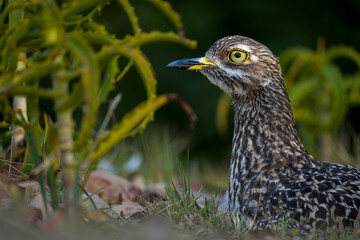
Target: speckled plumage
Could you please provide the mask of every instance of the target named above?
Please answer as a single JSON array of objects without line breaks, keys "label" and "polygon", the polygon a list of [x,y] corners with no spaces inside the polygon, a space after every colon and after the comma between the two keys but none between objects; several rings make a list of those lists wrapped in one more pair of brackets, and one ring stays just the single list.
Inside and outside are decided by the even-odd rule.
[{"label": "speckled plumage", "polygon": [[[236,218],[251,229],[268,229],[279,223],[286,222],[291,229],[301,226],[301,231],[310,232],[321,227],[344,227],[352,225],[357,216],[360,205],[360,170],[351,166],[317,161],[308,153],[300,141],[294,126],[294,121],[289,99],[285,89],[278,58],[265,46],[250,38],[239,36],[230,36],[218,40],[207,52],[205,56],[206,61],[213,64],[199,63],[199,71],[203,74],[214,84],[220,87],[232,97],[235,113],[235,123],[231,161],[228,193],[230,210]],[[240,49],[245,51],[250,55],[247,61],[240,63],[232,63],[227,56],[232,49]],[[185,69],[181,60],[168,65],[177,68]]]}]

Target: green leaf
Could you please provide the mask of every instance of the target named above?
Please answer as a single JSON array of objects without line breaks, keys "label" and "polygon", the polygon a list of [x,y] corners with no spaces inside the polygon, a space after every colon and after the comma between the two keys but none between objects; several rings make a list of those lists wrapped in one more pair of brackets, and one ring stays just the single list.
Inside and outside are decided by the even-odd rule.
[{"label": "green leaf", "polygon": [[22,83],[33,82],[31,81],[37,80],[48,75],[53,72],[57,71],[63,67],[63,63],[54,63],[50,61],[46,61],[46,62],[34,64],[35,65],[29,65],[27,70],[21,72],[15,73],[13,72],[6,75],[2,75],[0,78],[0,92],[6,93],[10,91],[10,90],[15,91],[21,91],[21,88],[23,88]]},{"label": "green leaf", "polygon": [[51,196],[52,206],[54,209],[55,210],[57,209],[59,204],[61,200],[59,196],[58,190],[58,186],[56,177],[56,173],[57,169],[51,168],[49,168],[47,172],[48,187],[50,191]]},{"label": "green leaf", "polygon": [[138,18],[135,13],[134,10],[134,9],[128,0],[118,0],[118,1],[123,8],[129,19],[133,29],[135,35],[141,32],[141,29],[138,23]]},{"label": "green leaf", "polygon": [[92,131],[96,122],[96,115],[99,105],[96,97],[99,91],[100,75],[99,63],[91,48],[79,35],[74,33],[75,34],[68,34],[67,37],[66,44],[69,49],[79,61],[82,69],[81,75],[81,79],[83,98],[84,102],[82,122],[81,123],[81,128],[74,148],[77,149],[81,148],[85,143],[87,139],[91,136]]},{"label": "green leaf", "polygon": [[114,57],[123,56],[129,59],[133,59],[135,65],[142,78],[147,94],[149,100],[156,95],[156,81],[153,69],[150,63],[144,54],[138,48],[134,48],[127,45],[123,45],[118,43],[115,43],[110,46],[105,46],[98,54],[98,58],[100,63],[105,64],[112,60]]},{"label": "green leaf", "polygon": [[146,0],[160,11],[166,16],[168,17],[168,18],[175,27],[180,30],[184,29],[184,27],[181,21],[181,17],[180,16],[177,12],[173,10],[170,3],[165,1],[159,0]]},{"label": "green leaf", "polygon": [[62,13],[63,18],[66,20],[72,20],[76,15],[86,11],[90,9],[95,7],[96,5],[108,2],[108,0],[81,0],[77,1],[71,1],[64,3]]},{"label": "green leaf", "polygon": [[[25,132],[25,136],[28,148],[27,147],[28,155],[27,153],[28,161],[25,162],[29,162],[33,163],[35,168],[41,164],[41,161],[39,157],[39,145],[39,141],[38,137],[35,136],[40,134],[38,134],[34,135],[34,131],[33,130],[28,128]],[[47,203],[47,198],[46,194],[45,183],[43,174],[42,174],[40,175],[39,175],[37,180],[38,180],[40,187],[41,193],[43,200],[44,203]],[[47,204],[43,204],[45,205],[45,210],[47,215],[49,214],[48,211]]]},{"label": "green leaf", "polygon": [[173,32],[168,32],[152,31],[148,33],[140,33],[135,36],[131,36],[129,35],[124,38],[125,39],[120,42],[128,42],[131,46],[135,47],[139,47],[146,44],[157,42],[169,42],[178,43],[190,48],[196,48],[197,44],[197,42],[193,40],[188,39]]},{"label": "green leaf", "polygon": [[106,101],[108,96],[111,91],[115,89],[115,85],[114,82],[117,75],[120,71],[118,65],[118,58],[116,57],[113,59],[112,59],[107,67],[104,77],[104,79],[100,89],[99,93],[97,97],[97,101],[100,103],[102,103]]},{"label": "green leaf", "polygon": [[121,121],[116,124],[103,136],[101,138],[98,143],[97,147],[95,151],[91,156],[91,160],[95,160],[104,154],[117,144],[121,140],[128,136],[128,134],[150,114],[157,110],[159,108],[166,104],[169,100],[166,95],[160,95],[140,104],[135,108],[131,111],[126,114]]},{"label": "green leaf", "polygon": [[[18,8],[11,10],[9,14],[9,24],[10,28],[16,27],[17,26],[21,24],[23,17],[23,8]],[[9,0],[9,4],[11,4],[16,2],[20,2],[23,0]]]},{"label": "green leaf", "polygon": [[[21,25],[21,24],[23,17],[23,8],[17,8],[12,10],[11,10],[9,14],[9,29],[12,29],[16,27],[17,26]],[[18,64],[18,60],[16,55],[14,51],[12,51],[8,53],[8,60],[7,71],[14,71],[16,68]],[[9,0],[9,4],[20,2],[20,0]]]},{"label": "green leaf", "polygon": [[58,132],[56,126],[51,122],[50,122],[47,133],[46,137],[46,141],[45,148],[47,154],[53,153],[57,151],[59,142],[58,136]]}]

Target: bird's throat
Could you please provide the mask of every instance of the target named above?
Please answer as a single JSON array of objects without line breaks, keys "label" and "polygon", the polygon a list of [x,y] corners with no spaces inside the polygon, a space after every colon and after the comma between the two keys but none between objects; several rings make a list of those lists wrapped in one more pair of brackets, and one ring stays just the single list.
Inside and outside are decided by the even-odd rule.
[{"label": "bird's throat", "polygon": [[[309,155],[301,143],[295,130],[293,117],[288,96],[282,84],[275,86],[273,82],[272,89],[265,89],[248,94],[239,96],[233,96],[235,115],[235,121],[231,161],[229,185],[229,191],[233,196],[229,195],[230,202],[237,203],[233,206],[229,206],[237,212],[247,209],[254,209],[254,215],[258,206],[251,206],[251,203],[245,199],[251,195],[250,189],[257,189],[257,193],[268,194],[269,189],[272,189],[271,185],[281,181],[280,177],[285,175],[280,173],[290,171],[295,168],[301,168],[304,164],[304,159],[308,159],[313,157],[304,157],[304,155]],[[237,201],[233,201],[233,198],[241,198]],[[259,200],[253,202],[258,204]],[[260,194],[257,198],[262,198]]]},{"label": "bird's throat", "polygon": [[[271,86],[274,88],[270,90],[265,88],[261,91],[257,91],[249,94],[233,97],[235,114],[234,131],[232,155],[232,159],[236,161],[243,160],[246,162],[238,167],[248,169],[253,168],[252,164],[257,164],[256,169],[270,168],[280,167],[288,161],[296,162],[296,155],[306,152],[298,137],[296,130],[294,127],[294,121],[289,99],[284,87],[281,85],[279,86]],[[273,89],[280,89],[277,92]],[[264,163],[262,167],[260,163]],[[242,158],[247,158],[246,161]]]}]

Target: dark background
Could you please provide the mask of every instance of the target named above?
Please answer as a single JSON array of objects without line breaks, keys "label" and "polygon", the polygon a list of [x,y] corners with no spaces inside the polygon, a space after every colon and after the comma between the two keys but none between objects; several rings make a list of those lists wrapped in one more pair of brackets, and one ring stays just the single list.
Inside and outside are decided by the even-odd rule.
[{"label": "dark background", "polygon": [[[204,76],[194,71],[178,71],[165,67],[168,63],[178,59],[203,56],[205,52],[217,39],[231,35],[243,35],[253,38],[267,46],[277,55],[288,48],[296,46],[304,46],[315,50],[319,36],[324,38],[327,45],[340,44],[349,45],[360,51],[360,0],[332,1],[319,0],[291,1],[286,0],[276,1],[261,0],[255,1],[247,1],[211,0],[206,1],[194,0],[175,0],[170,2],[173,8],[181,15],[187,37],[198,41],[198,46],[194,51],[183,46],[169,43],[159,43],[147,45],[142,48],[152,64],[158,81],[158,93],[177,93],[191,105],[198,116],[198,122],[195,130],[190,130],[188,126],[189,122],[185,114],[177,104],[170,104],[156,113],[156,124],[169,126],[175,135],[185,132],[191,135],[191,142],[189,148],[192,155],[199,159],[205,158],[215,162],[222,162],[230,157],[231,131],[227,137],[220,138],[216,130],[215,121],[215,110],[218,99],[221,93],[220,89],[210,84]],[[140,78],[135,70],[131,70],[126,77],[117,84],[117,91],[122,92],[123,98],[118,108],[117,119],[145,98],[145,92]],[[131,1],[135,8],[135,12],[138,17],[141,28],[146,32],[153,30],[159,30],[164,31],[175,30],[168,20],[155,8],[145,1]],[[107,7],[99,18],[107,27],[108,31],[121,38],[128,34],[132,34],[131,26],[124,12],[116,1]],[[350,116],[359,113],[358,109],[350,109]]]}]

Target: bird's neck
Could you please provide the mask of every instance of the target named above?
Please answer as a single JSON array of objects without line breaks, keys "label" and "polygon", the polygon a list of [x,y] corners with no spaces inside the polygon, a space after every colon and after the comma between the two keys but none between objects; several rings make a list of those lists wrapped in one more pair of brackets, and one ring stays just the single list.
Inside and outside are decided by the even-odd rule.
[{"label": "bird's neck", "polygon": [[233,177],[237,178],[246,177],[245,175],[254,175],[264,173],[277,172],[289,168],[300,168],[313,161],[312,156],[308,154],[298,137],[297,133],[294,127],[294,121],[289,99],[284,86],[282,82],[273,82],[265,88],[245,95],[233,96],[235,113],[235,125],[233,141],[231,166]]}]

